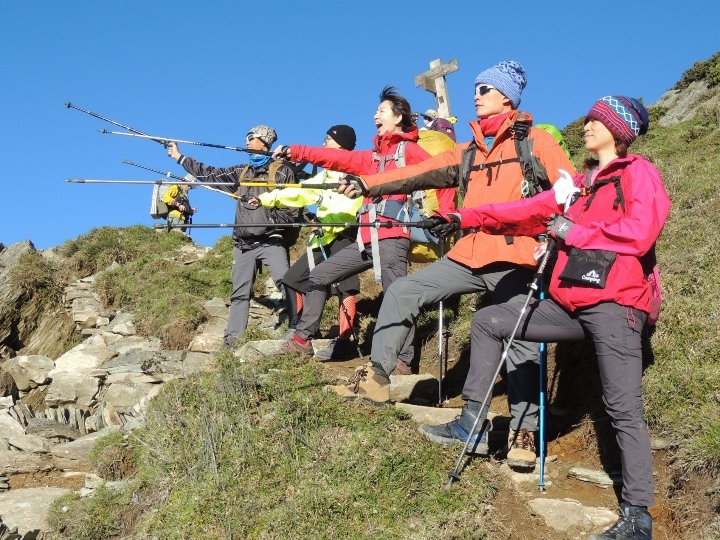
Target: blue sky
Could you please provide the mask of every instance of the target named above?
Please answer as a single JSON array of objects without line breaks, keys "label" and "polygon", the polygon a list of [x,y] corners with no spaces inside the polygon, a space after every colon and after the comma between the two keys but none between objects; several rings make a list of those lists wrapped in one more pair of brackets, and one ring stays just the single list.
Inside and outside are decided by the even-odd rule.
[{"label": "blue sky", "polygon": [[[146,140],[99,134],[97,130],[118,128],[63,105],[68,102],[153,135],[231,146],[243,146],[247,129],[262,122],[277,129],[280,143],[320,144],[329,125],[350,123],[358,133],[358,149],[369,148],[374,134],[373,117],[383,85],[394,84],[418,112],[434,106],[433,95],[414,85],[414,76],[428,69],[431,59],[458,60],[460,70],[447,76],[452,113],[458,117],[458,141],[469,139],[467,122],[474,119],[472,96],[475,75],[502,59],[522,62],[529,76],[520,107],[533,113],[535,120],[563,126],[584,114],[595,100],[606,94],[627,94],[652,104],[696,61],[705,60],[720,49],[716,26],[720,9],[714,2],[686,1],[676,8],[656,2],[602,5],[594,2],[539,2],[491,3],[475,1],[293,1],[253,2],[222,0],[151,2],[147,0],[100,1],[0,0],[0,67],[2,71],[0,150],[5,167],[0,186],[0,241],[7,245],[29,239],[40,249],[53,247],[98,227],[156,223],[148,215],[152,186],[70,184],[66,178],[155,180],[160,176],[122,163],[124,159],[176,174],[183,173],[158,144]],[[206,190],[192,191],[197,223],[229,223],[234,216],[232,199]],[[245,153],[182,145],[180,150],[210,165],[227,166],[248,161]],[[230,229],[194,230],[193,239],[209,246]]]}]

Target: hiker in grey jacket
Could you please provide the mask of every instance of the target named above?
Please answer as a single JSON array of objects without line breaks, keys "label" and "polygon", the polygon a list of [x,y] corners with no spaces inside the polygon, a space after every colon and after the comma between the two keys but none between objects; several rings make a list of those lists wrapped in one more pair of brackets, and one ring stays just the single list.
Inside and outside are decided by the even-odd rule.
[{"label": "hiker in grey jacket", "polygon": [[[289,256],[285,238],[292,229],[277,227],[272,225],[299,221],[300,209],[278,209],[259,206],[256,201],[260,194],[268,191],[268,187],[242,186],[241,182],[262,181],[277,184],[294,183],[295,176],[292,168],[266,155],[250,154],[249,163],[236,165],[228,168],[218,168],[206,165],[180,153],[178,146],[171,142],[166,153],[201,182],[236,182],[231,186],[216,186],[221,190],[233,194],[237,199],[234,223],[242,225],[233,228],[232,237],[235,245],[233,252],[232,289],[228,322],[224,337],[225,345],[231,348],[247,327],[249,312],[249,304],[258,260],[267,266],[278,289],[283,290],[282,278],[289,268]],[[252,128],[246,135],[247,149],[268,151],[277,139],[276,131],[269,126],[260,125]]]}]

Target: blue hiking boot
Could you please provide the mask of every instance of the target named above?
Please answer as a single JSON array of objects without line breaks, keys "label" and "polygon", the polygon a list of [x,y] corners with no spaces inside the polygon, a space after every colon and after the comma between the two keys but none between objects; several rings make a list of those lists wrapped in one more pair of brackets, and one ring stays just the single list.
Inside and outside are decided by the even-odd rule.
[{"label": "blue hiking boot", "polygon": [[[428,440],[445,445],[451,445],[460,443],[464,444],[468,437],[468,431],[463,426],[471,426],[474,422],[475,418],[463,408],[460,416],[451,422],[438,425],[420,425],[419,430]],[[483,456],[489,456],[488,437],[488,430],[484,429],[480,437],[477,432],[473,434],[468,447],[468,453]],[[478,430],[482,426],[483,422],[478,422]]]},{"label": "blue hiking boot", "polygon": [[629,505],[625,503],[620,503],[620,517],[614,525],[602,533],[594,534],[589,536],[589,540],[652,540],[652,517],[645,507]]}]

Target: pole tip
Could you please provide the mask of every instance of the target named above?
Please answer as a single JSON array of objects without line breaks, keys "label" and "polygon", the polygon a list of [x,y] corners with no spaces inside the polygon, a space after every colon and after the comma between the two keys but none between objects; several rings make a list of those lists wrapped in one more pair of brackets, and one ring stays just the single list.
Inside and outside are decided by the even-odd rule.
[{"label": "pole tip", "polygon": [[65,102],[65,104],[63,104],[67,107],[65,108],[70,108],[72,105],[72,103],[68,101],[69,102]]},{"label": "pole tip", "polygon": [[84,179],[74,178],[73,178],[66,179],[66,182],[77,183],[83,183],[84,181]]}]

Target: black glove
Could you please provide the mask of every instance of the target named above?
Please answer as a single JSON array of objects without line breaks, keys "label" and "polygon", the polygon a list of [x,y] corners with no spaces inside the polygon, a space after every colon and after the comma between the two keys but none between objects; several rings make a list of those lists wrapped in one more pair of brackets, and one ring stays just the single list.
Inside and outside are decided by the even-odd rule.
[{"label": "black glove", "polygon": [[370,193],[362,181],[360,177],[351,174],[347,174],[344,178],[345,182],[350,185],[353,189],[355,193],[352,195],[347,195],[352,198],[356,198],[361,195],[366,196]]},{"label": "black glove", "polygon": [[459,214],[450,213],[445,216],[438,214],[433,215],[427,220],[420,222],[423,226],[423,228],[429,229],[431,233],[438,237],[447,238],[459,230],[460,230],[461,218]]},{"label": "black glove", "polygon": [[553,214],[547,225],[547,234],[553,238],[565,241],[568,233],[575,223],[559,214]]}]

